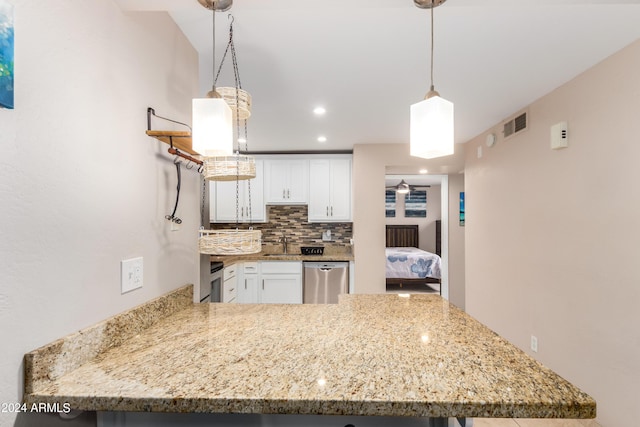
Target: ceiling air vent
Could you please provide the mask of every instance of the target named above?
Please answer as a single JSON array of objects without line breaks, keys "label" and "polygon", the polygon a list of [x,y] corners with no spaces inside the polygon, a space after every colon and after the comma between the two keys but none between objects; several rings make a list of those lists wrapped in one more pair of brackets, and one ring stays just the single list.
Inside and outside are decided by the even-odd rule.
[{"label": "ceiling air vent", "polygon": [[526,111],[519,114],[513,118],[509,120],[504,123],[503,132],[505,140],[506,139],[527,128],[528,121],[527,117],[527,113]]}]

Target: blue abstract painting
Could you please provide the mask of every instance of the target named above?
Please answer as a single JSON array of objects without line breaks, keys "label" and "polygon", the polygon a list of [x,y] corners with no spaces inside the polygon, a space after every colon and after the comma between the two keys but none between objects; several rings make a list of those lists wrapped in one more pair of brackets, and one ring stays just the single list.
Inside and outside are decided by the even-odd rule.
[{"label": "blue abstract painting", "polygon": [[10,109],[14,109],[14,33],[13,10],[13,6],[5,0],[0,0],[0,107]]},{"label": "blue abstract painting", "polygon": [[427,202],[427,195],[426,191],[416,190],[412,191],[405,196],[405,217],[414,218],[426,218],[427,214],[426,206]]},{"label": "blue abstract painting", "polygon": [[460,196],[459,217],[459,225],[464,227],[465,223],[465,194],[464,192],[460,192]]},{"label": "blue abstract painting", "polygon": [[386,190],[385,197],[385,212],[386,217],[395,217],[396,207],[396,192],[393,190]]}]

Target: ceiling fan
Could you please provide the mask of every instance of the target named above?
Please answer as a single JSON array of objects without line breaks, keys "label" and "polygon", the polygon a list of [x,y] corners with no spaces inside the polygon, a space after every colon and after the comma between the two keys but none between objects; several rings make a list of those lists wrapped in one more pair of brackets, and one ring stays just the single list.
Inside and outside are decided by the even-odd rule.
[{"label": "ceiling fan", "polygon": [[394,186],[388,186],[385,188],[395,190],[396,192],[401,194],[405,194],[418,189],[423,189],[430,188],[430,185],[416,185],[416,186],[408,184],[404,179],[401,179],[400,183]]}]

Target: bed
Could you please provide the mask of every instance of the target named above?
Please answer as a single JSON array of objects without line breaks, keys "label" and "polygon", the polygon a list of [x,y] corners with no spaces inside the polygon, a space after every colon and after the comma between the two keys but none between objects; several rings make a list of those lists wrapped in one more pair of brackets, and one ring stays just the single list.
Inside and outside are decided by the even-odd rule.
[{"label": "bed", "polygon": [[387,290],[407,289],[408,290],[425,289],[425,286],[440,291],[441,267],[441,222],[439,219],[436,223],[436,254],[419,249],[418,225],[386,225],[386,282]]}]

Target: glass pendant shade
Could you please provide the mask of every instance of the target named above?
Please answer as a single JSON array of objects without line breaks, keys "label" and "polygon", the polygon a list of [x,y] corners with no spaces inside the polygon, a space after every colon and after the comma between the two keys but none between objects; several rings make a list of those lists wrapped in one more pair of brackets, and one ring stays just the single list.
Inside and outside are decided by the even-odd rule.
[{"label": "glass pendant shade", "polygon": [[221,98],[197,98],[192,100],[192,149],[204,157],[227,156],[233,154],[233,135],[232,112],[227,103]]},{"label": "glass pendant shade", "polygon": [[410,155],[427,159],[450,155],[454,154],[454,108],[453,103],[442,98],[436,95],[410,106]]}]

